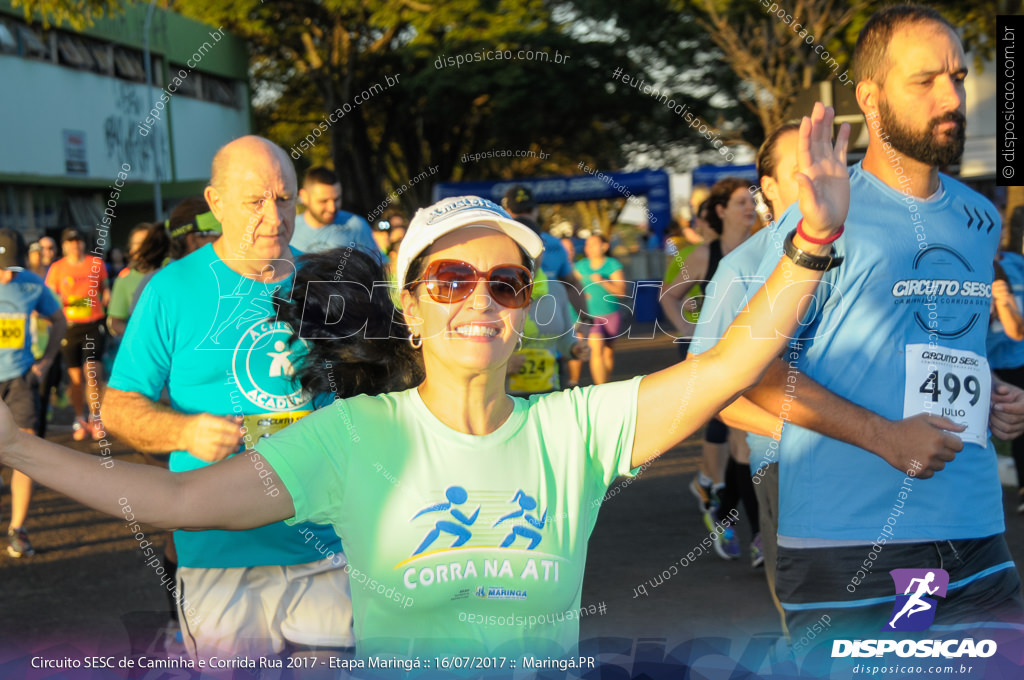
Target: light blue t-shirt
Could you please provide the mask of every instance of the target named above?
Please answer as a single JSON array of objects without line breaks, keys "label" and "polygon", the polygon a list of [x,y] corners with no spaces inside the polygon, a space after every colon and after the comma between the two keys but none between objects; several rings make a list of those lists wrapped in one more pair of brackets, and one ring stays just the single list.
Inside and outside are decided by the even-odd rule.
[{"label": "light blue t-shirt", "polygon": [[289,245],[303,253],[316,252],[337,248],[359,247],[372,254],[379,254],[379,249],[374,240],[370,226],[364,218],[345,211],[339,211],[335,219],[335,223],[318,229],[311,227],[305,218],[305,213],[296,216],[294,233]]},{"label": "light blue t-shirt", "polygon": [[[887,525],[894,531],[890,539],[924,541],[980,538],[1004,531],[1001,487],[987,425],[990,399],[986,346],[994,257],[1001,233],[985,224],[1000,224],[997,211],[984,197],[941,173],[941,196],[934,200],[915,199],[889,187],[857,164],[851,172],[851,202],[845,233],[834,245],[846,262],[826,274],[816,296],[819,304],[788,354],[792,366],[836,394],[894,421],[926,411],[972,425],[961,437],[966,446],[941,472],[926,480],[912,480],[907,491],[907,471],[896,470],[878,456],[792,424],[785,426],[780,447],[780,545],[800,543],[802,538],[874,542]],[[782,217],[776,235],[784,235],[795,228],[801,213],[796,206]],[[774,251],[764,258],[759,274],[766,277],[777,263]]]},{"label": "light blue t-shirt", "polygon": [[7,284],[0,284],[0,381],[8,381],[23,375],[30,369],[35,360],[31,348],[32,340],[29,325],[32,312],[37,312],[44,317],[49,317],[62,308],[60,304],[41,278],[29,271],[25,270],[16,273],[13,279]]},{"label": "light blue t-shirt", "polygon": [[541,231],[540,236],[544,246],[543,256],[541,262],[541,268],[549,280],[568,279],[573,271],[573,267],[569,260],[568,254],[561,241],[550,233]]},{"label": "light blue t-shirt", "polygon": [[[111,388],[139,393],[155,401],[166,385],[172,409],[188,414],[249,415],[314,410],[311,398],[292,380],[295,365],[306,354],[302,343],[291,343],[292,326],[275,318],[276,312],[271,300],[290,298],[293,277],[267,285],[246,278],[229,268],[218,256],[210,244],[166,266],[152,278],[128,324],[109,383]],[[182,567],[216,568],[300,564],[319,560],[327,556],[313,548],[318,543],[325,551],[341,552],[340,540],[330,527],[311,524],[291,527],[281,522],[249,531],[177,531],[174,538]],[[170,470],[180,472],[203,467],[208,464],[184,451],[173,451],[170,458]],[[314,532],[316,540],[307,540],[302,533],[307,529]],[[281,267],[292,269],[293,265],[282,260]],[[132,489],[126,489],[124,495],[131,501]]]},{"label": "light blue t-shirt", "polygon": [[[989,360],[993,369],[1010,369],[1024,366],[1024,341],[1015,341],[1007,336],[1001,322],[997,319],[993,319],[990,325],[987,342]],[[999,263],[1007,275],[1008,280],[1019,310],[1024,311],[1024,256],[1010,252],[1003,252]]]},{"label": "light blue t-shirt", "polygon": [[[695,328],[689,350],[690,355],[700,354],[711,348],[723,335],[739,312],[745,309],[752,295],[764,285],[765,277],[757,275],[763,260],[773,259],[777,263],[782,254],[783,237],[778,237],[777,223],[773,223],[752,236],[722,258],[702,300],[700,316]],[[771,437],[747,433],[747,442],[750,449],[750,471],[753,476],[765,465],[779,462],[779,442]]]}]

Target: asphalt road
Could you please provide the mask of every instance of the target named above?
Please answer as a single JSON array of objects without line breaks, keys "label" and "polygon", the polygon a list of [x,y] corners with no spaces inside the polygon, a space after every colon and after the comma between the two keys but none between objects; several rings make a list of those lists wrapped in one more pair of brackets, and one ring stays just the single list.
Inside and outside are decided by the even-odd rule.
[{"label": "asphalt road", "polygon": [[[639,655],[645,649],[657,650],[694,638],[721,636],[733,641],[730,655],[739,654],[751,638],[777,638],[781,629],[761,571],[751,567],[747,553],[750,530],[741,519],[739,530],[744,552],[741,560],[729,562],[707,553],[655,587],[650,584],[708,535],[687,486],[698,465],[697,437],[670,451],[604,504],[590,544],[581,604],[603,606],[604,613],[583,618],[580,639],[619,638],[618,645],[635,645],[632,652]],[[13,677],[3,669],[17,649],[57,654],[66,643],[85,649],[124,650],[130,648],[129,630],[138,637],[136,647],[144,642],[167,605],[156,575],[143,562],[134,539],[119,520],[104,516],[47,489],[37,489],[28,524],[37,555],[17,560],[0,551],[0,678]],[[620,341],[615,375],[616,379],[656,371],[675,360],[675,350],[666,336],[653,339]],[[1009,545],[1018,565],[1024,564],[1024,518],[1018,516],[1009,490],[1005,490]],[[57,426],[52,439],[95,455],[95,444],[72,442],[69,427]],[[141,456],[117,445],[113,454],[120,460],[141,461]],[[0,497],[4,529],[9,516],[9,490]],[[157,543],[165,540],[159,531],[147,528],[147,537]],[[646,582],[646,597],[635,589]],[[57,420],[69,421],[66,411]]]}]

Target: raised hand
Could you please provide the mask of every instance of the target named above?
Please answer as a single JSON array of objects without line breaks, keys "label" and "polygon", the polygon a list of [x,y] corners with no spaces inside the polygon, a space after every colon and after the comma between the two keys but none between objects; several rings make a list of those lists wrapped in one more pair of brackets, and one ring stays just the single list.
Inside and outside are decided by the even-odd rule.
[{"label": "raised hand", "polygon": [[803,118],[800,125],[798,149],[798,172],[795,177],[799,187],[799,205],[803,220],[802,230],[813,238],[827,238],[842,226],[847,215],[850,201],[849,173],[846,163],[850,126],[843,122],[833,146],[831,135],[834,117],[834,110],[817,102],[811,116]]}]

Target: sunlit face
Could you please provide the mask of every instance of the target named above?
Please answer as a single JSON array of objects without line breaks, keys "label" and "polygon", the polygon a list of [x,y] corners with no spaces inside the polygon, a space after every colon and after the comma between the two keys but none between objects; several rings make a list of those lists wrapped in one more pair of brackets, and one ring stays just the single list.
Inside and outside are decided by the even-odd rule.
[{"label": "sunlit face", "polygon": [[593,235],[587,238],[584,243],[584,254],[589,259],[598,259],[604,256],[609,246],[599,236]]},{"label": "sunlit face", "polygon": [[[480,281],[471,295],[462,301],[449,304],[435,302],[429,295],[423,283],[402,291],[401,300],[406,320],[413,333],[422,337],[424,362],[429,379],[432,365],[450,371],[460,370],[470,373],[504,370],[509,358],[514,351],[524,325],[528,307],[514,309],[501,306],[490,297],[486,282]],[[492,229],[481,227],[467,227],[445,235],[429,248],[426,265],[441,259],[462,260],[483,273],[501,264],[522,265],[521,251],[511,238]]]},{"label": "sunlit face", "polygon": [[903,155],[931,166],[944,166],[957,162],[962,155],[965,141],[965,80],[967,73],[964,54],[959,39],[943,26],[932,22],[920,22],[896,31],[888,48],[890,68],[878,100],[880,133],[888,135],[887,141]]},{"label": "sunlit face", "polygon": [[798,169],[798,154],[799,133],[795,130],[781,136],[776,142],[772,151],[774,158],[774,175],[761,177],[761,187],[765,196],[770,202],[773,212],[773,218],[778,219],[792,203],[797,202],[799,186],[795,178]]},{"label": "sunlit face", "polygon": [[49,237],[44,237],[39,241],[41,249],[41,263],[46,266],[49,266],[56,258],[57,249],[55,240]]},{"label": "sunlit face", "polygon": [[74,260],[82,259],[84,252],[84,242],[78,239],[62,242],[62,247],[63,255]]},{"label": "sunlit face", "polygon": [[727,231],[743,231],[748,232],[754,225],[756,218],[755,202],[749,190],[745,187],[739,187],[731,194],[728,203],[724,206],[715,206],[723,225],[723,234]]},{"label": "sunlit face", "polygon": [[223,190],[208,186],[206,197],[215,218],[221,223],[226,252],[241,259],[269,260],[278,258],[286,253],[294,230],[296,187],[295,175],[290,163],[284,161],[268,149],[261,149],[240,157],[226,173]]},{"label": "sunlit face", "polygon": [[333,224],[341,206],[341,187],[340,183],[329,185],[317,183],[309,187],[300,190],[300,199],[307,209],[305,217],[310,224],[316,227]]}]

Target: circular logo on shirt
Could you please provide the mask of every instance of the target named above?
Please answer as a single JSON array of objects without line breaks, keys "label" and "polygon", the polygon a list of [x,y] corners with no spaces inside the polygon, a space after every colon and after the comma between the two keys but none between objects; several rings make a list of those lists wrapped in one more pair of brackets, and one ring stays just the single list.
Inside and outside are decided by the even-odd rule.
[{"label": "circular logo on shirt", "polygon": [[288,323],[281,321],[261,321],[250,326],[242,335],[234,350],[233,357],[234,380],[250,402],[269,411],[289,411],[299,409],[310,402],[311,397],[305,393],[294,379],[295,365],[304,355],[308,346],[302,339],[292,341],[293,329]]},{"label": "circular logo on shirt", "polygon": [[891,293],[897,304],[913,304],[918,308],[914,314],[916,322],[921,329],[942,339],[952,339],[962,337],[988,318],[991,295],[991,275],[988,283],[963,256],[949,246],[934,244],[918,252],[913,263],[914,277],[898,280],[893,286]]}]

